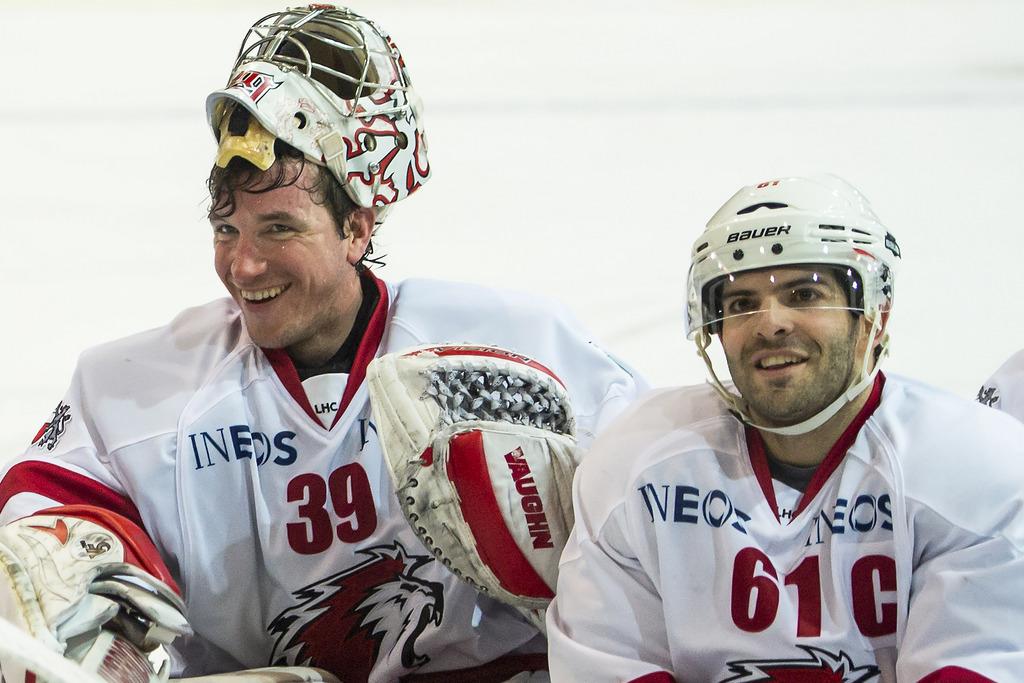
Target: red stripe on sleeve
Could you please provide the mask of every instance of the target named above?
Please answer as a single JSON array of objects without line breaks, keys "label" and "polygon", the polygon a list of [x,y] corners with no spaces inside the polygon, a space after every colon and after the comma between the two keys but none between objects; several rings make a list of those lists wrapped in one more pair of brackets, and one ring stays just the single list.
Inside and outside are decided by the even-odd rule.
[{"label": "red stripe on sleeve", "polygon": [[956,666],[948,666],[933,672],[920,680],[919,683],[995,683],[995,681],[973,671]]},{"label": "red stripe on sleeve", "polygon": [[676,683],[676,679],[670,674],[664,671],[660,671],[647,674],[636,679],[632,679],[629,683]]},{"label": "red stripe on sleeve", "polygon": [[131,500],[95,480],[54,464],[38,461],[25,461],[12,467],[0,482],[0,509],[4,508],[12,497],[20,493],[34,493],[56,501],[64,505],[88,505],[104,509],[122,516],[139,526],[143,526],[141,515]]}]

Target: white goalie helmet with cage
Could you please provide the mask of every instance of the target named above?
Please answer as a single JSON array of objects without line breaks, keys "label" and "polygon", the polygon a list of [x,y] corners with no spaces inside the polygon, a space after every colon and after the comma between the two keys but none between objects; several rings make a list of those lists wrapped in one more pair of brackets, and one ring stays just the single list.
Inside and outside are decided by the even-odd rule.
[{"label": "white goalie helmet with cage", "polygon": [[224,167],[235,157],[242,157],[264,171],[275,162],[274,141],[279,140],[301,151],[308,160],[327,167],[358,207],[377,207],[377,222],[381,223],[392,205],[417,190],[430,176],[420,102],[413,88],[401,54],[391,37],[375,23],[343,7],[315,4],[274,12],[258,20],[246,33],[226,87],[209,94],[206,104],[208,120],[219,143],[216,165]]},{"label": "white goalie helmet with cage", "polygon": [[[894,281],[901,257],[896,240],[881,223],[865,197],[845,180],[833,175],[779,178],[742,188],[717,211],[694,244],[687,286],[687,337],[695,341],[708,369],[712,383],[732,409],[753,425],[742,397],[726,388],[717,375],[707,351],[713,334],[720,332],[723,321],[732,316],[757,314],[757,309],[731,314],[723,310],[721,294],[725,284],[739,273],[800,266],[829,271],[846,291],[847,306],[842,307],[871,321],[871,338],[881,333],[893,303]],[[884,333],[878,345],[868,344],[858,372],[854,373],[849,386],[831,404],[803,422],[782,427],[753,426],[773,432],[789,435],[807,433],[823,424],[870,385],[878,371],[880,360],[888,351],[889,337]]]}]

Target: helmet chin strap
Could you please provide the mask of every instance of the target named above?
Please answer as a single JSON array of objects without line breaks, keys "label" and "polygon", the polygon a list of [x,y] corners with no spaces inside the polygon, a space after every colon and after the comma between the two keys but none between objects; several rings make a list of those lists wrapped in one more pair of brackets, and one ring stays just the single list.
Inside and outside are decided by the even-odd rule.
[{"label": "helmet chin strap", "polygon": [[[706,351],[711,342],[711,337],[702,328],[695,337],[698,353],[703,360],[709,372],[711,384],[733,412],[737,413],[744,422],[757,429],[787,436],[806,434],[820,427],[837,414],[842,407],[853,400],[872,384],[879,370],[882,358],[888,353],[889,341],[888,334],[884,337],[881,343],[882,352],[872,368],[871,364],[874,348],[871,344],[867,344],[858,376],[863,379],[853,381],[832,403],[811,417],[796,424],[782,427],[772,427],[756,424],[750,417],[747,411],[746,401],[740,396],[729,391],[720,380],[715,372],[712,362]],[[876,314],[868,338],[873,339],[882,328],[882,314]]]}]

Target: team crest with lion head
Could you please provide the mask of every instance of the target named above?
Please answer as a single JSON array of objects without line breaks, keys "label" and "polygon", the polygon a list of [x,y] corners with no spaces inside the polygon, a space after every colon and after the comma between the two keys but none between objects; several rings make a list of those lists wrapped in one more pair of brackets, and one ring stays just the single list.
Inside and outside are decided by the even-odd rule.
[{"label": "team crest with lion head", "polygon": [[842,652],[834,654],[822,649],[809,646],[798,646],[807,653],[809,657],[797,659],[753,660],[728,663],[729,670],[736,675],[726,679],[721,683],[865,683],[876,679],[880,672],[875,665],[855,666],[849,656]]},{"label": "team crest with lion head", "polygon": [[440,626],[443,614],[442,583],[426,581],[414,575],[417,570],[434,559],[430,556],[409,554],[399,542],[358,551],[366,560],[294,592],[299,602],[273,619],[268,626],[269,634],[277,636],[270,659],[271,666],[312,666],[325,669],[352,681],[366,681],[375,665],[394,658],[404,669],[413,669],[429,662],[429,657],[416,652],[416,640],[430,626]]}]

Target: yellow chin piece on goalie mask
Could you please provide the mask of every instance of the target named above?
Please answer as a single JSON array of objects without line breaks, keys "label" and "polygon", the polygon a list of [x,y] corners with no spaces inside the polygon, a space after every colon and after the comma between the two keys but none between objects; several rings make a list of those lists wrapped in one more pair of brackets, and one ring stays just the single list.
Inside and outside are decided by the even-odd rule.
[{"label": "yellow chin piece on goalie mask", "polygon": [[274,149],[275,137],[261,125],[253,115],[245,116],[247,127],[243,135],[231,133],[231,123],[241,112],[232,106],[233,111],[227,111],[221,119],[219,130],[219,145],[215,163],[218,167],[225,168],[233,157],[240,157],[248,161],[262,171],[268,170],[276,160]]}]

